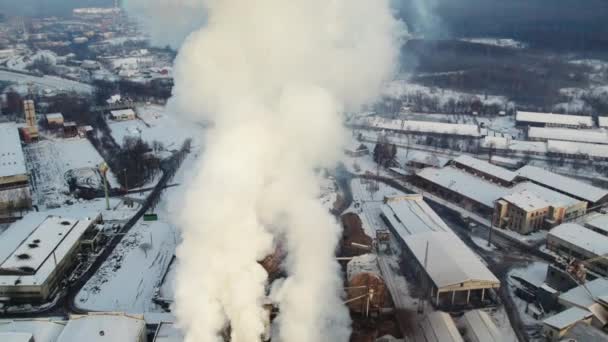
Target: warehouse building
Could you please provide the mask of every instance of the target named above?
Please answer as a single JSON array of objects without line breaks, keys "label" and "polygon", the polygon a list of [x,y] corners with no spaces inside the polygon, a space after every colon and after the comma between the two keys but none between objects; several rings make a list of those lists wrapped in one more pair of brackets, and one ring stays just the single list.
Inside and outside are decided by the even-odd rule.
[{"label": "warehouse building", "polygon": [[588,207],[592,207],[598,204],[605,203],[608,199],[608,191],[577,180],[554,173],[538,167],[527,165],[517,171],[519,178],[530,181],[542,186],[580,200],[588,202]]},{"label": "warehouse building", "polygon": [[425,279],[426,288],[433,304],[439,308],[474,307],[486,305],[489,298],[488,293],[500,287],[500,282],[472,251],[462,242],[433,210],[424,201],[421,195],[411,195],[402,197],[386,198],[381,210],[381,217],[401,243],[404,253],[404,260],[409,260],[418,279]]},{"label": "warehouse building", "polygon": [[516,173],[501,167],[497,166],[485,161],[465,155],[462,155],[452,161],[451,164],[458,168],[475,175],[481,178],[498,184],[506,187],[511,186],[517,177]]},{"label": "warehouse building", "polygon": [[460,334],[452,318],[448,313],[438,311],[427,314],[418,324],[418,326],[415,332],[414,341],[417,342],[464,342],[464,340]]},{"label": "warehouse building", "polygon": [[80,250],[80,242],[84,239],[92,240],[91,236],[97,234],[96,224],[101,222],[101,214],[97,213],[85,214],[78,218],[49,215],[48,213],[37,212],[28,214],[21,220],[13,224],[0,237],[0,297],[11,302],[44,302],[48,300],[68,271],[73,267],[77,260],[76,255]]},{"label": "warehouse building", "polygon": [[468,340],[472,342],[506,342],[506,341],[489,315],[484,310],[472,310],[464,313],[463,318],[466,328]]},{"label": "warehouse building", "polygon": [[608,237],[608,215],[604,214],[595,214],[597,215],[590,216],[587,220],[584,225],[589,229],[595,232],[603,235]]},{"label": "warehouse building", "polygon": [[551,140],[564,141],[588,143],[601,144],[608,144],[608,133],[604,130],[588,130],[582,131],[577,129],[559,128],[530,127],[527,134],[529,139],[533,141],[547,141]]},{"label": "warehouse building", "polygon": [[519,126],[548,127],[556,127],[579,128],[593,128],[593,122],[592,117],[588,116],[563,115],[561,114],[545,113],[518,111],[516,115],[516,124]]},{"label": "warehouse building", "polygon": [[31,207],[31,194],[29,184],[29,178],[18,130],[14,124],[10,123],[0,124],[0,212],[11,211],[17,209],[23,209]]},{"label": "warehouse building", "polygon": [[110,341],[131,342],[146,342],[146,325],[142,315],[130,315],[119,313],[94,313],[87,315],[77,315],[71,316],[67,324],[59,336],[56,342],[106,342]]},{"label": "warehouse building", "polygon": [[489,218],[492,214],[494,209],[494,202],[509,193],[508,189],[497,184],[480,178],[474,175],[452,166],[449,166],[441,169],[433,168],[427,168],[416,173],[415,184],[425,190],[437,195],[470,211],[476,212]]},{"label": "warehouse building", "polygon": [[[565,223],[552,229],[547,236],[547,248],[565,258],[575,258],[582,261],[599,257],[608,254],[608,236],[603,235],[574,223]],[[608,276],[608,260],[604,259],[599,259],[586,264],[588,270],[604,276]]]}]

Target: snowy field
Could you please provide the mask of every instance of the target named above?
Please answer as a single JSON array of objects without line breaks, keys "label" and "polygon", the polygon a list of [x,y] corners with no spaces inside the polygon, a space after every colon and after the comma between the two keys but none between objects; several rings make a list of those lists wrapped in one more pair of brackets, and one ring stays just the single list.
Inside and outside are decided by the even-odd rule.
[{"label": "snowy field", "polygon": [[173,301],[175,297],[176,282],[177,270],[177,262],[176,260],[172,263],[171,263],[159,291],[159,297],[163,299]]},{"label": "snowy field", "polygon": [[139,119],[119,122],[109,122],[113,137],[117,143],[122,144],[124,137],[130,136],[135,137],[141,136],[143,140],[151,144],[154,141],[160,141],[168,151],[179,149],[184,140],[188,138],[194,138],[201,129],[190,123],[185,123],[177,117],[167,112],[163,106],[155,105],[148,105],[135,108]]},{"label": "snowy field", "polygon": [[[24,149],[27,167],[32,179],[32,187],[34,190],[34,200],[38,205],[49,206],[53,206],[61,204],[71,197],[67,194],[69,190],[68,185],[64,177],[66,173],[71,170],[83,168],[97,168],[104,160],[87,139],[73,138],[71,139],[64,139],[44,140],[33,144],[27,145]],[[109,171],[108,178],[110,185],[115,186],[118,184],[114,175]]]},{"label": "snowy field", "polygon": [[171,225],[160,222],[147,223],[140,220],[123,239],[119,245],[97,272],[87,283],[76,297],[76,304],[80,309],[98,311],[122,311],[132,313],[141,313],[154,310],[153,298],[155,289],[159,284],[170,262],[174,252],[177,240],[175,230]]}]

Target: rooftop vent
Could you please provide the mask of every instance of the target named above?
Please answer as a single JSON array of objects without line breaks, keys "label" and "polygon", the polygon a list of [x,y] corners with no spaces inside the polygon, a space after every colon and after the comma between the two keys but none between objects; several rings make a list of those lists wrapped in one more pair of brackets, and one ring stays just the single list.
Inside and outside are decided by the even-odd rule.
[{"label": "rooftop vent", "polygon": [[30,273],[34,273],[35,271],[35,269],[31,267],[25,266],[21,267],[19,267],[19,270],[23,272]]},{"label": "rooftop vent", "polygon": [[28,247],[33,248],[31,249],[37,248],[39,247],[38,243],[32,243],[28,244]]},{"label": "rooftop vent", "polygon": [[69,221],[63,221],[62,220],[61,225],[68,226],[71,224]]},{"label": "rooftop vent", "polygon": [[31,259],[31,256],[29,254],[23,253],[24,254],[20,254],[16,256],[19,260],[26,260]]}]

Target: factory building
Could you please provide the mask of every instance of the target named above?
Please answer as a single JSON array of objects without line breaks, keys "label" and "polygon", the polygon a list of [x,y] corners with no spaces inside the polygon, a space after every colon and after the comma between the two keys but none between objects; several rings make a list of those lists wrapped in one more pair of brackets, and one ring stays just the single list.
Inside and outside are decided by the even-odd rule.
[{"label": "factory building", "polygon": [[452,161],[451,164],[458,168],[473,174],[481,178],[498,184],[507,187],[513,185],[516,178],[517,174],[511,171],[482,160],[465,155],[462,155]]},{"label": "factory building", "polygon": [[541,229],[550,229],[560,224],[566,220],[570,220],[584,215],[587,209],[587,202],[570,197],[531,182],[522,182],[511,188],[513,192],[497,200],[493,217],[495,225],[500,228],[504,228],[512,230],[522,234],[528,234]]},{"label": "factory building", "polygon": [[49,127],[62,127],[64,123],[64,117],[62,113],[50,113],[45,115],[46,122]]},{"label": "factory building", "polygon": [[95,225],[101,222],[101,214],[97,213],[82,214],[79,218],[52,215],[40,212],[35,212],[27,215],[21,220],[10,226],[0,237],[0,297],[5,301],[16,303],[46,302],[56,290],[60,282],[65,278],[66,274],[77,262],[76,254],[81,250],[81,242],[85,241],[87,246],[91,246],[91,242],[96,240],[98,233]]},{"label": "factory building", "polygon": [[[566,223],[552,229],[547,236],[547,248],[565,258],[575,258],[581,261],[590,260],[608,254],[608,236],[603,235],[574,223]],[[602,258],[586,264],[588,270],[604,276],[608,276],[608,260]]]},{"label": "factory building", "polygon": [[25,163],[25,160],[21,144],[17,127],[11,123],[0,124],[0,212],[10,211],[14,209],[23,209],[31,207],[31,194],[29,184],[29,178]]},{"label": "factory building", "polygon": [[0,341],[17,342],[56,342],[64,327],[67,321],[48,318],[41,318],[39,319],[26,319],[0,320]]},{"label": "factory building", "polygon": [[591,312],[575,307],[573,307],[548,318],[543,321],[543,334],[547,339],[548,341],[555,342],[560,341],[573,326],[579,322],[583,322],[587,324],[590,324],[593,314]]},{"label": "factory building", "polygon": [[517,171],[519,178],[533,182],[546,188],[548,188],[579,200],[588,202],[588,206],[592,207],[598,204],[605,203],[608,199],[608,191],[571,178],[556,174],[541,168],[527,165]]},{"label": "factory building", "polygon": [[411,195],[402,197],[386,198],[382,210],[381,217],[393,232],[403,247],[404,259],[410,262],[416,278],[424,282],[423,286],[427,292],[432,302],[437,308],[446,309],[486,306],[490,301],[489,293],[501,286],[500,282],[484,264],[475,253],[460,240],[443,221],[424,201],[421,195]]},{"label": "factory building", "polygon": [[593,128],[593,120],[591,116],[585,116],[565,115],[549,113],[528,112],[524,111],[518,111],[516,115],[516,124],[519,126],[548,127],[582,128]]},{"label": "factory building", "polygon": [[415,330],[414,341],[435,342],[465,342],[461,335],[451,316],[444,312],[438,311],[427,314],[419,323]]},{"label": "factory building", "polygon": [[94,313],[87,315],[77,315],[71,316],[65,327],[59,336],[56,342],[106,342],[110,341],[131,342],[146,342],[146,325],[142,315],[130,315],[119,313]]},{"label": "factory building", "polygon": [[475,342],[506,342],[504,338],[490,316],[485,311],[479,310],[472,310],[464,313],[463,318],[466,328],[468,341]]},{"label": "factory building", "polygon": [[597,215],[590,216],[584,224],[586,228],[594,231],[595,232],[608,237],[608,215],[604,214],[595,214]]}]

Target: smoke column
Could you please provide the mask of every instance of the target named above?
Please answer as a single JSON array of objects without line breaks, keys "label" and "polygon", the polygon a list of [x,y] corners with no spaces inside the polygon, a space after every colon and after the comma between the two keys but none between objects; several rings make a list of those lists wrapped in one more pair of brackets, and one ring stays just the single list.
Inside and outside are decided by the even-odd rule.
[{"label": "smoke column", "polygon": [[[404,26],[393,17],[388,0],[192,0],[171,2],[172,13],[199,8],[207,23],[185,39],[175,63],[174,95],[169,104],[177,112],[215,123],[207,137],[205,154],[200,161],[200,171],[189,188],[179,223],[183,231],[183,242],[178,251],[179,264],[176,297],[176,313],[189,342],[219,341],[218,334],[229,325],[233,342],[259,341],[268,320],[261,305],[267,294],[267,273],[257,262],[271,252],[278,238],[283,240],[288,254],[285,267],[289,277],[273,286],[272,297],[279,305],[280,313],[273,329],[273,341],[297,342],[348,341],[350,330],[349,314],[343,303],[342,281],[334,254],[341,232],[339,226],[318,200],[319,185],[315,169],[334,166],[341,154],[345,131],[342,126],[342,113],[374,100],[384,82],[391,79],[396,68]],[[149,14],[168,4],[166,0],[146,1]]]}]

